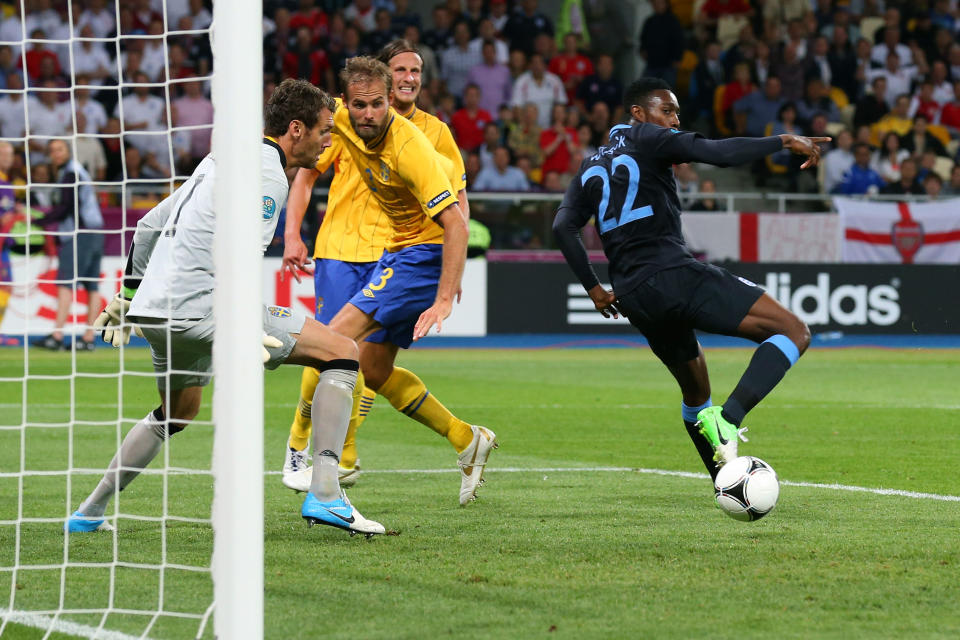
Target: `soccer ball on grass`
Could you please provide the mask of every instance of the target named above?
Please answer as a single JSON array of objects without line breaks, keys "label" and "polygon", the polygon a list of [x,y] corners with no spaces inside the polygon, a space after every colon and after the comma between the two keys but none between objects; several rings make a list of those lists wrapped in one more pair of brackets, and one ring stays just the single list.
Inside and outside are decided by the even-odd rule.
[{"label": "soccer ball on grass", "polygon": [[773,510],[777,503],[779,492],[779,483],[776,473],[770,465],[762,460],[751,456],[741,456],[725,464],[719,471],[715,480],[715,499],[721,510],[732,518],[742,521],[752,521],[760,519]]}]

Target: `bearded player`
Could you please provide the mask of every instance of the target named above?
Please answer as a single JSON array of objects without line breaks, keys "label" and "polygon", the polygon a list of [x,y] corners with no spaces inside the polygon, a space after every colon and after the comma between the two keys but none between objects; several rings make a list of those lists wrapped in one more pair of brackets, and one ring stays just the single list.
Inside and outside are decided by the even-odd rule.
[{"label": "bearded player", "polygon": [[[330,322],[349,300],[369,283],[369,295],[390,284],[390,276],[381,282],[375,278],[378,262],[395,231],[391,221],[396,219],[383,204],[373,177],[384,172],[375,162],[363,167],[353,160],[346,138],[335,134],[332,145],[312,171],[301,170],[293,182],[287,216],[284,264],[294,274],[307,260],[306,248],[299,237],[300,225],[316,178],[332,164],[335,172],[326,213],[316,240],[314,271],[317,320]],[[359,473],[355,433],[371,408],[376,392],[387,398],[394,407],[445,437],[460,455],[462,478],[460,500],[463,505],[474,496],[493,435],[487,428],[473,427],[452,415],[428,390],[415,374],[394,364],[400,346],[410,346],[405,338],[395,339],[380,329],[360,343],[361,367],[366,384],[351,421],[339,466],[341,481],[345,486],[354,483]],[[415,107],[420,88],[422,60],[411,43],[399,39],[385,47],[378,58],[390,67],[391,103],[397,114],[388,117],[405,118],[425,134],[432,147],[454,167],[449,181],[456,190],[461,211],[467,212],[464,170],[461,155],[445,123]],[[284,464],[284,485],[302,491],[306,481],[306,449],[310,433],[309,410],[317,373],[307,367],[302,376],[300,402],[291,427]],[[429,246],[435,254],[444,242],[444,230],[436,224],[425,224],[418,230],[401,230],[401,243]],[[356,133],[367,135],[365,125],[360,125]],[[364,143],[364,149],[381,147]]]}]

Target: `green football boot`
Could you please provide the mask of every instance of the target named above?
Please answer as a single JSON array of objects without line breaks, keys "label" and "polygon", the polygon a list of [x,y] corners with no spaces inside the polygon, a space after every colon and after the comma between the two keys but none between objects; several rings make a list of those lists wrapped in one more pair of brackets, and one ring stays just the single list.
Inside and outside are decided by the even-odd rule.
[{"label": "green football boot", "polygon": [[711,406],[700,411],[697,416],[696,426],[714,450],[714,459],[717,463],[718,468],[737,457],[738,438],[747,441],[743,433],[748,429],[744,428],[738,428],[723,418],[721,406]]}]

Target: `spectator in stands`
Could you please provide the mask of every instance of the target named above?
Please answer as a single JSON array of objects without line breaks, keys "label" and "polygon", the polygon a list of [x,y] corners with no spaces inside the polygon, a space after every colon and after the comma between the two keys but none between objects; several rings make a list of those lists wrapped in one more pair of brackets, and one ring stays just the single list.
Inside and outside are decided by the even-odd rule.
[{"label": "spectator in stands", "polygon": [[420,15],[409,8],[409,0],[395,0],[395,11],[392,13],[391,22],[393,30],[398,36],[403,37],[407,27],[412,26],[417,27],[418,31],[422,31],[422,25]]},{"label": "spectator in stands", "polygon": [[325,51],[321,48],[313,47],[310,28],[303,26],[297,29],[295,48],[287,52],[283,61],[283,78],[293,78],[306,79],[316,86],[332,91],[337,86],[332,67]]},{"label": "spectator in stands", "polygon": [[936,60],[931,65],[930,80],[934,87],[932,97],[941,107],[954,100],[955,94],[954,87],[949,80],[946,65],[942,60]]},{"label": "spectator in stands", "polygon": [[751,18],[755,13],[748,0],[707,0],[701,5],[700,12],[693,17],[697,25],[713,38],[717,38],[717,29],[720,22],[728,18]]},{"label": "spectator in stands", "polygon": [[319,8],[315,6],[315,0],[299,0],[297,9],[290,16],[290,29],[295,31],[303,27],[308,28],[311,33],[313,44],[319,44],[329,36],[329,20],[327,15]]},{"label": "spectator in stands", "polygon": [[[133,9],[132,16],[132,30],[131,34],[142,35],[147,33],[151,23],[155,20],[163,21],[163,16],[158,12],[152,9],[150,0],[132,0]],[[198,25],[196,28],[206,28]]]},{"label": "spectator in stands", "polygon": [[274,31],[266,36],[263,41],[264,70],[278,78],[283,70],[284,60],[288,52],[293,50],[296,45],[296,33],[290,26],[290,12],[281,6],[274,14],[275,27]]},{"label": "spectator in stands", "polygon": [[92,98],[90,89],[80,88],[90,84],[90,79],[84,75],[77,75],[76,82],[77,87],[74,91],[75,111],[84,115],[85,127],[78,126],[77,133],[96,134],[101,133],[108,121],[107,113],[102,103]]},{"label": "spectator in stands", "polygon": [[592,129],[588,123],[582,123],[577,129],[577,134],[580,145],[580,156],[577,162],[580,162],[593,155],[597,152],[598,148],[592,144]]},{"label": "spectator in stands", "polygon": [[583,106],[586,112],[591,112],[597,102],[604,102],[611,114],[619,105],[622,98],[622,86],[618,80],[613,77],[614,63],[612,56],[602,53],[597,59],[596,66],[596,73],[584,79],[577,91],[577,99]]},{"label": "spectator in stands", "polygon": [[[478,153],[467,153],[465,161],[465,167],[466,181],[470,188],[473,189],[476,178],[482,168]],[[490,167],[492,165],[492,153],[491,155]]]},{"label": "spectator in stands", "polygon": [[940,116],[940,124],[947,128],[953,138],[960,137],[960,79],[957,79],[953,86],[955,94],[948,103],[944,104]]},{"label": "spectator in stands", "polygon": [[[110,79],[116,76],[118,72],[117,65],[100,43],[87,40],[83,40],[72,43],[73,55],[73,73],[87,76],[89,84],[102,85]],[[81,38],[104,37],[96,36],[91,24],[87,23],[82,26],[79,34]]]},{"label": "spectator in stands", "polygon": [[552,171],[558,174],[566,174],[569,170],[572,158],[579,155],[579,142],[576,129],[566,126],[566,110],[564,105],[558,104],[553,107],[551,115],[551,126],[541,132],[540,145],[544,157],[542,168],[544,175]]},{"label": "spectator in stands", "polygon": [[943,189],[943,195],[960,196],[960,163],[953,165],[951,172],[949,182]]},{"label": "spectator in stands", "polygon": [[889,56],[893,55],[897,56],[900,67],[904,68],[908,67],[914,63],[912,53],[909,47],[901,42],[901,35],[899,26],[889,26],[884,28],[883,40],[879,42],[872,48],[871,58],[875,65],[880,66],[886,64]]},{"label": "spectator in stands", "polygon": [[170,149],[167,129],[168,117],[165,100],[150,93],[146,75],[141,70],[133,77],[136,85],[131,93],[124,97],[118,106],[116,115],[124,119],[124,131],[129,132],[124,138],[125,143],[137,147],[143,157],[143,170],[146,177],[168,177],[170,173]]},{"label": "spectator in stands", "polygon": [[[572,103],[576,98],[576,90],[585,78],[594,74],[594,65],[588,57],[579,52],[578,48],[579,36],[575,33],[569,33],[564,36],[563,43],[564,47],[563,52],[553,57],[548,66],[548,70],[561,79],[566,91],[568,103]],[[658,0],[664,2],[667,0]]]},{"label": "spectator in stands", "polygon": [[691,163],[682,163],[673,166],[677,185],[677,192],[680,199],[681,207],[685,210],[690,208],[696,202],[692,195],[698,192],[700,188],[700,178]]},{"label": "spectator in stands", "polygon": [[[49,80],[43,84],[42,90],[31,91],[32,95],[28,104],[30,137],[29,146],[32,151],[42,156],[51,138],[65,137],[73,132],[73,116],[69,101],[61,102],[55,81]],[[33,162],[39,158],[31,158]]]},{"label": "spectator in stands", "polygon": [[798,47],[795,43],[791,42],[784,47],[779,60],[774,64],[773,71],[779,79],[781,84],[781,94],[784,99],[798,101],[803,97],[804,89],[805,65],[804,61],[800,54]]},{"label": "spectator in stands", "polygon": [[629,52],[632,42],[633,35],[629,30],[634,12],[632,4],[621,0],[585,0],[581,5],[582,14],[588,33],[591,53],[595,56],[608,55],[613,59]]},{"label": "spectator in stands", "polygon": [[143,43],[143,40],[133,40],[121,55],[120,63],[121,65],[121,78],[124,83],[133,83],[136,75],[141,71]]},{"label": "spectator in stands", "polygon": [[895,132],[888,132],[883,138],[880,148],[874,152],[871,163],[883,180],[888,183],[893,183],[900,179],[901,166],[904,160],[910,157],[910,152],[901,147],[900,138]]},{"label": "spectator in stands", "polygon": [[378,51],[391,41],[396,37],[393,30],[390,11],[382,8],[375,11],[375,28],[365,35],[365,41],[369,49],[374,52]]},{"label": "spectator in stands", "polygon": [[500,128],[496,122],[489,122],[484,126],[483,133],[483,141],[477,151],[480,167],[492,166],[493,162],[493,154],[496,148],[503,144],[503,139]]},{"label": "spectator in stands", "polygon": [[806,90],[804,99],[797,103],[797,113],[800,124],[804,127],[809,127],[815,115],[824,114],[829,122],[841,122],[840,110],[831,98],[828,86],[818,77],[811,77],[807,82]]},{"label": "spectator in stands", "polygon": [[[703,114],[708,114],[712,113],[714,98],[717,88],[724,84],[725,78],[725,70],[720,58],[722,51],[719,43],[712,41],[707,43],[704,49],[704,54],[693,71],[692,88],[695,88],[694,119]],[[736,64],[743,64],[747,74],[747,83],[751,86],[750,79],[749,63],[742,59],[732,67],[731,78],[736,75]],[[726,89],[723,94],[726,98]],[[743,93],[736,98],[742,97]],[[726,109],[721,109],[726,113]]]},{"label": "spectator in stands", "polygon": [[917,179],[918,170],[917,163],[914,159],[907,157],[903,161],[899,168],[899,175],[896,181],[888,183],[881,191],[882,194],[891,195],[923,195],[925,191]]},{"label": "spectator in stands", "polygon": [[853,123],[855,128],[873,125],[889,112],[889,107],[885,98],[887,91],[887,78],[881,75],[874,77],[871,83],[871,92],[863,96],[856,106]]},{"label": "spectator in stands", "polygon": [[854,102],[859,96],[859,83],[857,77],[857,59],[848,34],[848,30],[844,28],[836,28],[833,32],[829,50],[827,54],[827,59],[830,66],[831,84],[843,90],[850,102]]},{"label": "spectator in stands", "polygon": [[143,41],[143,56],[139,69],[145,72],[152,82],[163,82],[167,80],[165,73],[166,67],[168,63],[163,33],[163,20],[153,20],[148,27],[148,34],[154,38]]},{"label": "spectator in stands", "polygon": [[883,137],[888,131],[892,131],[896,133],[900,136],[904,136],[912,129],[913,125],[912,121],[907,115],[909,107],[909,97],[905,94],[900,94],[894,101],[892,110],[871,127],[874,143],[878,144]]},{"label": "spectator in stands", "polygon": [[517,48],[522,50],[529,56],[535,52],[534,41],[538,35],[545,34],[552,37],[554,33],[553,25],[550,19],[538,10],[538,0],[520,0],[520,8],[511,15],[503,29],[503,36],[508,42],[511,49]]},{"label": "spectator in stands", "polygon": [[331,67],[335,76],[345,67],[346,61],[350,58],[370,53],[366,46],[362,44],[362,38],[360,30],[353,25],[350,25],[344,28],[343,41],[340,50],[332,54],[331,61]]},{"label": "spectator in stands", "polygon": [[[172,104],[174,125],[179,127],[188,126],[213,125],[213,105],[203,94],[201,81],[195,80],[184,84],[184,96],[178,99]],[[190,170],[182,173],[192,173],[193,167],[209,153],[212,129],[207,127],[189,130],[189,157],[191,164]]]},{"label": "spectator in stands", "polygon": [[451,118],[451,127],[459,147],[468,152],[477,150],[484,141],[484,127],[493,121],[492,115],[487,111],[479,107],[481,94],[478,86],[474,84],[468,84],[464,90],[463,99],[463,107],[455,112]]},{"label": "spectator in stands", "polygon": [[541,133],[539,122],[538,106],[534,103],[529,103],[520,108],[521,115],[518,122],[510,129],[507,138],[507,145],[517,159],[528,159],[532,168],[539,168],[542,163],[542,153],[539,145]]},{"label": "spectator in stands", "polygon": [[[44,60],[48,60],[52,61],[56,73],[60,75],[61,71],[59,60],[55,52],[49,49],[45,42],[33,42],[30,46],[30,48],[25,54],[26,71],[31,80],[38,80],[41,72],[41,65]],[[38,40],[43,40],[48,37],[42,29],[36,29],[31,32],[31,39]]]},{"label": "spectator in stands", "polygon": [[29,8],[24,21],[24,25],[26,33],[32,33],[37,29],[43,30],[45,34],[55,37],[61,30],[64,25],[59,13],[52,6],[51,0],[34,0],[28,4]]},{"label": "spectator in stands", "polygon": [[905,67],[901,65],[900,59],[894,52],[887,56],[885,68],[869,71],[866,78],[872,82],[874,77],[883,76],[887,80],[884,98],[891,105],[896,96],[910,93],[911,84],[917,73],[916,66]]},{"label": "spectator in stands", "polygon": [[355,26],[362,34],[372,31],[376,28],[375,19],[375,9],[371,0],[354,0],[343,10],[343,15],[348,24]]},{"label": "spectator in stands", "polygon": [[528,63],[526,54],[522,50],[516,49],[509,52],[508,67],[510,71],[512,80],[513,82],[528,70]]},{"label": "spectator in stands", "polygon": [[851,151],[853,143],[853,136],[846,128],[836,136],[836,147],[823,156],[823,192],[832,193],[837,185],[842,181],[844,176],[854,163],[854,157]]},{"label": "spectator in stands", "polygon": [[21,72],[17,71],[7,75],[7,87],[9,91],[0,95],[0,136],[7,138],[18,138],[23,137],[26,127],[26,114],[23,90],[24,86]]},{"label": "spectator in stands", "polygon": [[[796,105],[792,102],[785,102],[778,111],[776,120],[768,124],[766,130],[766,135],[777,136],[784,134],[802,135],[802,131],[798,122],[798,114]],[[769,161],[777,170],[794,174],[799,171],[799,164],[793,161],[793,155],[789,149],[783,149],[769,156]]]},{"label": "spectator in stands", "polygon": [[639,35],[639,52],[646,62],[645,75],[662,79],[672,86],[676,84],[677,72],[684,50],[684,30],[678,19],[670,9],[669,0],[652,0],[653,14],[644,22]]},{"label": "spectator in stands", "polygon": [[189,0],[189,10],[188,14],[194,29],[201,30],[209,29],[212,24],[212,14],[206,7],[203,0]]},{"label": "spectator in stands", "polygon": [[435,6],[432,12],[433,28],[423,33],[422,38],[423,42],[432,49],[442,58],[442,53],[449,45],[452,35],[451,28],[452,22],[452,18],[447,8],[443,4]]},{"label": "spectator in stands", "polygon": [[943,186],[942,178],[936,172],[929,172],[924,179],[923,184],[924,193],[932,200],[936,199],[940,196]]},{"label": "spectator in stands", "polygon": [[103,234],[84,232],[102,229],[103,219],[90,176],[80,163],[71,158],[71,151],[66,141],[56,139],[49,142],[48,153],[59,185],[63,185],[56,194],[54,206],[39,223],[43,224],[58,223],[58,231],[70,234],[61,237],[58,253],[57,290],[57,306],[54,331],[37,345],[54,350],[64,349],[63,331],[74,296],[74,289],[85,288],[87,295],[87,327],[77,346],[77,350],[94,350],[94,332],[91,321],[100,311],[99,283],[100,277],[100,264],[103,253],[104,239]]},{"label": "spectator in stands", "polygon": [[466,23],[460,22],[453,27],[453,45],[444,51],[441,57],[441,78],[446,85],[447,89],[453,96],[458,98],[462,97],[470,69],[480,63],[482,58],[469,50],[470,32]]},{"label": "spectator in stands", "polygon": [[589,124],[593,133],[590,139],[590,144],[597,147],[604,145],[607,141],[612,122],[610,110],[605,102],[596,102],[589,115]]},{"label": "spectator in stands", "polygon": [[92,37],[101,38],[105,38],[113,34],[116,25],[115,18],[115,12],[113,6],[108,10],[106,6],[106,0],[89,0],[86,8],[80,15],[76,25],[78,33],[82,31],[84,27],[89,26],[91,29]]},{"label": "spectator in stands", "polygon": [[937,156],[950,157],[942,142],[928,130],[928,126],[929,122],[926,116],[922,114],[918,114],[914,120],[912,130],[907,134],[902,137],[900,141],[903,148],[910,155],[916,157],[921,155],[927,151],[933,151]]},{"label": "spectator in stands", "polygon": [[928,174],[935,171],[937,162],[937,155],[933,152],[928,150],[919,156],[918,167],[918,174],[917,179],[922,184]]},{"label": "spectator in stands", "polygon": [[[106,177],[107,164],[106,157],[103,147],[97,138],[78,134],[73,141],[76,146],[76,159],[87,171],[95,181],[104,181]],[[87,127],[86,116],[79,110],[75,114],[78,132],[84,132]]]},{"label": "spectator in stands", "polygon": [[781,95],[781,82],[776,76],[769,76],[766,81],[762,91],[757,89],[734,104],[734,115],[738,133],[758,137],[763,135],[767,124],[774,121],[778,112],[784,101]]},{"label": "spectator in stands", "polygon": [[724,85],[722,99],[720,103],[720,112],[721,124],[729,130],[734,130],[735,126],[733,121],[732,106],[741,99],[757,90],[756,86],[751,80],[749,63],[743,61],[734,66],[732,81]]},{"label": "spectator in stands", "polygon": [[548,126],[552,107],[555,103],[566,104],[567,100],[563,85],[559,78],[546,70],[546,65],[542,56],[535,53],[530,59],[529,71],[521,75],[514,83],[512,93],[511,104],[518,106],[532,103],[537,105],[539,117],[538,122],[540,127]]},{"label": "spectator in stands", "polygon": [[493,160],[493,166],[481,169],[472,185],[472,190],[479,191],[521,192],[530,190],[530,185],[522,170],[516,167],[510,166],[510,153],[508,149],[501,146],[494,151]]},{"label": "spectator in stands", "polygon": [[919,114],[924,116],[928,122],[938,122],[940,114],[941,106],[933,97],[934,85],[931,80],[925,80],[920,83],[920,88],[911,99],[908,111],[908,116],[914,118]]},{"label": "spectator in stands", "polygon": [[477,85],[480,89],[480,107],[491,114],[497,113],[500,105],[510,102],[512,90],[512,82],[509,70],[505,65],[497,61],[495,43],[489,40],[484,42],[482,49],[482,61],[470,69],[467,75],[467,83]]},{"label": "spectator in stands", "polygon": [[13,49],[8,45],[0,45],[0,89],[7,89],[6,79],[9,74],[15,72],[19,72],[18,67],[18,62],[14,62]]},{"label": "spectator in stands", "polygon": [[840,183],[834,188],[833,193],[848,195],[875,193],[886,185],[877,172],[870,166],[871,152],[869,145],[862,143],[857,143],[854,147],[854,163],[847,172]]},{"label": "spectator in stands", "polygon": [[508,65],[510,52],[506,43],[502,40],[497,38],[497,32],[493,22],[490,18],[485,18],[479,22],[477,36],[470,41],[469,45],[470,51],[482,56],[482,47],[488,41],[493,43],[495,48],[495,58],[498,63]]},{"label": "spectator in stands", "polygon": [[484,0],[466,0],[466,7],[461,13],[459,20],[467,24],[473,37],[479,34],[479,25],[486,17],[486,13],[483,8]]},{"label": "spectator in stands", "polygon": [[[715,198],[696,198],[688,209],[689,211],[704,212],[718,212],[722,211],[721,205],[720,201]],[[714,181],[709,179],[705,179],[700,183],[699,192],[703,194],[711,194],[716,193],[716,186]]]},{"label": "spectator in stands", "polygon": [[[209,34],[205,33],[195,34],[190,33],[177,37],[177,41],[183,48],[194,67],[197,75],[205,76],[210,73],[212,66],[212,53]],[[177,28],[181,31],[189,31],[195,28],[189,15],[181,18]]]}]

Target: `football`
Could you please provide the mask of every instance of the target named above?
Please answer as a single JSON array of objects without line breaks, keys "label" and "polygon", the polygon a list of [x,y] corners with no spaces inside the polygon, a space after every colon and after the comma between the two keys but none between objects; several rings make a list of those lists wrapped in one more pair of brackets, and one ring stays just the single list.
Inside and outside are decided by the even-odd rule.
[{"label": "football", "polygon": [[779,494],[779,483],[776,472],[769,464],[758,458],[749,456],[741,456],[724,465],[720,470],[715,480],[715,499],[721,510],[732,518],[742,521],[754,521],[760,519],[773,510],[777,503]]}]

